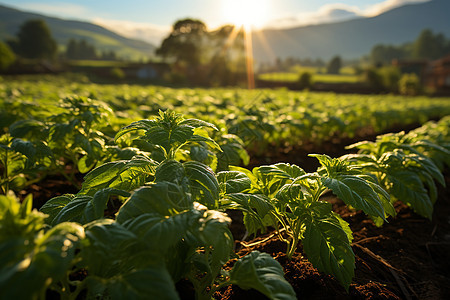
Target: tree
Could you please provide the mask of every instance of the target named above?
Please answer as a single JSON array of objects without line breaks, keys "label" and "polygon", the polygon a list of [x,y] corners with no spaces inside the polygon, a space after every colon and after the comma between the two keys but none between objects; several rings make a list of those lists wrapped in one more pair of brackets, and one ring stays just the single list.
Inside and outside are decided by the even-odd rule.
[{"label": "tree", "polygon": [[397,46],[378,44],[373,47],[371,51],[370,57],[371,61],[374,65],[385,64],[391,64],[393,60],[406,58],[408,55],[407,49],[407,45]]},{"label": "tree", "polygon": [[449,46],[449,41],[447,41],[444,35],[438,34],[434,35],[430,29],[424,29],[414,43],[413,47],[413,51],[412,56],[415,58],[437,59],[448,53],[446,51],[450,51]]},{"label": "tree", "polygon": [[308,89],[312,87],[312,74],[309,72],[302,72],[299,76],[297,83],[299,88],[302,89]]},{"label": "tree", "polygon": [[164,58],[172,58],[179,63],[185,63],[189,66],[195,66],[200,64],[202,56],[202,49],[203,39],[207,33],[206,26],[202,21],[193,19],[184,19],[176,22],[173,26],[172,31],[168,37],[164,39],[160,47],[156,50],[156,54],[161,56]]},{"label": "tree", "polygon": [[327,73],[330,74],[339,74],[340,70],[342,66],[342,62],[340,56],[334,56],[330,61],[327,66]]},{"label": "tree", "polygon": [[2,42],[0,42],[0,71],[6,70],[15,60],[15,55],[8,45]]},{"label": "tree", "polygon": [[243,31],[231,25],[225,25],[215,31],[209,33],[207,43],[204,48],[204,52],[208,51],[207,57],[211,57],[208,63],[209,66],[208,79],[210,85],[234,85],[238,83],[240,75],[245,74],[245,45]]},{"label": "tree", "polygon": [[18,46],[19,54],[26,58],[37,59],[50,59],[54,57],[56,53],[57,49],[57,45],[54,39],[52,38],[51,33],[45,21],[41,20],[28,20],[20,27],[18,35]]},{"label": "tree", "polygon": [[77,41],[73,39],[70,39],[67,45],[66,52],[66,57],[69,59],[79,60],[83,59],[90,60],[94,60],[98,58],[95,47],[86,42],[84,39]]}]

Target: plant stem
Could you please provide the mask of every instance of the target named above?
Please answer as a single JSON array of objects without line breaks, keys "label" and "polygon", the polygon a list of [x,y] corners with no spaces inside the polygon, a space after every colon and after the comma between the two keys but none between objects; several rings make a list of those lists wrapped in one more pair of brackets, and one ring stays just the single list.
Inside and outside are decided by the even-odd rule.
[{"label": "plant stem", "polygon": [[298,218],[296,221],[296,225],[293,234],[293,239],[291,244],[289,245],[288,243],[288,251],[287,256],[290,261],[297,247],[298,243],[300,239],[299,238],[301,227],[302,224]]},{"label": "plant stem", "polygon": [[4,174],[4,178],[6,179],[4,187],[1,188],[3,189],[5,196],[8,193],[9,189],[8,171],[8,151],[7,149],[3,149],[5,150],[5,159]]}]

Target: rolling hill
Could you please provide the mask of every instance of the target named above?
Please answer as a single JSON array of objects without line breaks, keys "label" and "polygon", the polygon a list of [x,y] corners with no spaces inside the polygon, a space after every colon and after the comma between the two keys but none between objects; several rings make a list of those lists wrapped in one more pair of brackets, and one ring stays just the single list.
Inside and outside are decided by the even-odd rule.
[{"label": "rolling hill", "polygon": [[152,56],[154,52],[155,46],[143,41],[126,38],[102,27],[88,22],[65,20],[33,13],[26,12],[0,5],[0,40],[4,40],[14,37],[17,33],[20,27],[26,20],[33,19],[41,19],[45,20],[60,48],[64,48],[70,38],[84,39],[101,51],[108,50],[114,50],[120,57],[132,60],[137,60],[146,58]]},{"label": "rolling hill", "polygon": [[437,33],[442,33],[450,38],[450,1],[446,0],[432,0],[434,1],[417,4],[410,4],[393,9],[375,17],[367,18],[361,18],[335,23],[306,26],[291,29],[265,30],[254,33],[253,39],[255,60],[260,62],[264,61],[273,62],[277,57],[284,58],[288,56],[306,58],[320,58],[328,60],[335,54],[347,59],[358,58],[369,53],[374,45],[382,43],[396,45],[415,40],[422,30],[428,28]]}]

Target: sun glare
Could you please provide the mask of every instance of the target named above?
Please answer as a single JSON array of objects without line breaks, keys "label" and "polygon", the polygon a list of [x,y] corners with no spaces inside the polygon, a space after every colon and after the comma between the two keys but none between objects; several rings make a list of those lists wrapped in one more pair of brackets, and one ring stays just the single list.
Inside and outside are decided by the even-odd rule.
[{"label": "sun glare", "polygon": [[251,28],[257,28],[263,26],[267,21],[268,14],[269,10],[269,0],[222,0],[222,10],[224,17],[226,21],[238,26],[243,26],[248,29]]}]

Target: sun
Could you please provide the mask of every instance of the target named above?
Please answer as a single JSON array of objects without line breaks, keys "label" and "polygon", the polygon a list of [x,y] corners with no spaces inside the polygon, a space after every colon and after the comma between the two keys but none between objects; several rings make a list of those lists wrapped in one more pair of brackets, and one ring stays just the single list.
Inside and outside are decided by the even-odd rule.
[{"label": "sun", "polygon": [[237,26],[243,26],[248,29],[251,28],[259,28],[263,26],[267,21],[269,9],[269,0],[222,0],[222,9],[223,15],[225,20]]}]

